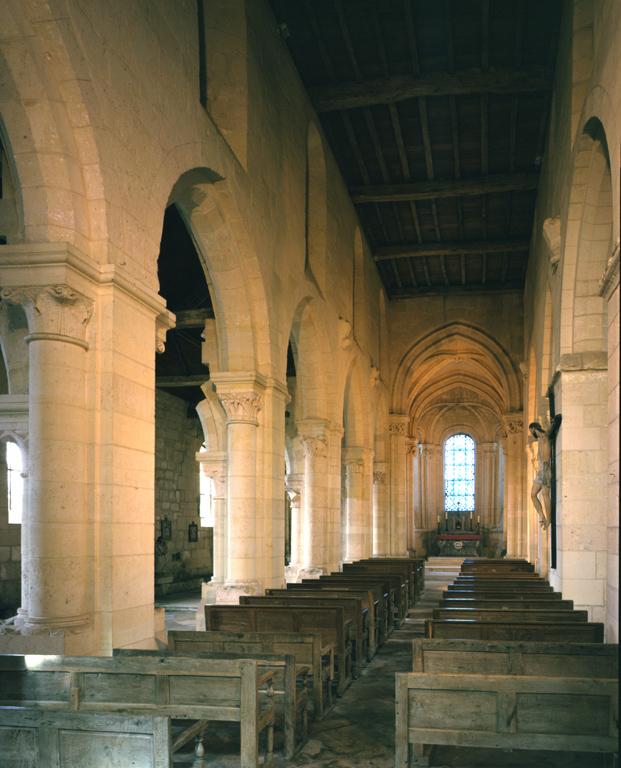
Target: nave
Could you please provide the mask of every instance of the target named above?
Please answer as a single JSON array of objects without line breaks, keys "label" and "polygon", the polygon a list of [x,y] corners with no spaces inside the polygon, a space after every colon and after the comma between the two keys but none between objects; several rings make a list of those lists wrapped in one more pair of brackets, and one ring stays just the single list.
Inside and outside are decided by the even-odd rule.
[{"label": "nave", "polygon": [[[308,741],[289,761],[277,751],[273,768],[292,766],[299,768],[392,768],[395,764],[395,673],[412,670],[412,640],[425,636],[425,621],[432,617],[434,608],[440,607],[443,596],[459,575],[463,557],[430,557],[425,564],[425,587],[401,624],[324,718],[311,724]],[[580,752],[436,746],[427,764],[432,768],[523,768],[530,765],[539,768],[607,768],[614,765],[613,756]],[[197,760],[191,751],[177,756],[175,764],[203,768],[234,768],[237,764],[235,734],[229,734],[229,743],[214,736],[205,740],[207,751],[218,749],[221,753],[214,759]],[[186,629],[192,622],[192,599],[168,602],[167,624],[170,629]],[[226,758],[221,752],[230,750]]]}]

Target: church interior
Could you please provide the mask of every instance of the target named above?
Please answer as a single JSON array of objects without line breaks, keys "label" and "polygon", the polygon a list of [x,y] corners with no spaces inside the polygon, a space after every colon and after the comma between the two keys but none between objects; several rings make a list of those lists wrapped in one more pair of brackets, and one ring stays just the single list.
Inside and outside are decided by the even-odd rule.
[{"label": "church interior", "polygon": [[[402,768],[412,765],[557,765],[527,751],[586,753],[575,765],[609,766],[617,734],[619,559],[619,270],[621,189],[621,3],[615,0],[299,0],[0,0],[0,678],[0,765],[15,768],[106,768],[230,765],[258,766],[257,743],[277,765]],[[382,754],[355,753],[356,736],[319,755],[331,718],[357,712],[373,734],[371,700],[386,697]],[[230,762],[205,757],[206,721],[239,720],[241,736]],[[458,749],[478,746],[493,753],[490,763],[469,762]],[[443,635],[442,626],[461,621],[488,627]],[[190,601],[185,622],[174,623],[174,602]],[[218,680],[218,708],[198,692]],[[243,650],[226,644],[230,631],[248,635]],[[198,722],[177,738],[172,724],[182,718]],[[483,662],[464,660],[476,646],[487,654]],[[115,681],[128,677],[119,710]],[[358,685],[367,700],[347,702]],[[494,636],[493,621],[514,627]],[[127,696],[148,696],[132,709]],[[490,674],[505,682],[488,691]],[[490,715],[493,738],[480,724]]]}]

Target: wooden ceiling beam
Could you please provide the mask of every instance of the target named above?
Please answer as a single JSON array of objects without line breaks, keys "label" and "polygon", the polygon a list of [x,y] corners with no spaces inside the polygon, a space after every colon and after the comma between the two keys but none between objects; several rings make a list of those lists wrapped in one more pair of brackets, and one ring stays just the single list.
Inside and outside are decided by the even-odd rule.
[{"label": "wooden ceiling beam", "polygon": [[378,78],[361,82],[352,82],[309,88],[309,94],[318,113],[383,104],[396,103],[408,99],[438,96],[456,96],[478,94],[501,94],[530,93],[552,90],[552,77],[543,71],[507,70],[496,70],[488,72],[477,72],[467,71],[451,73],[443,72],[418,76],[409,75]]},{"label": "wooden ceiling beam", "polygon": [[376,262],[393,259],[412,258],[420,258],[436,256],[465,255],[471,254],[475,255],[495,253],[528,252],[529,248],[529,240],[523,239],[511,239],[507,240],[448,242],[381,246],[376,248],[373,255]]},{"label": "wooden ceiling beam", "polygon": [[524,285],[519,281],[512,281],[502,284],[497,283],[493,284],[489,283],[487,285],[472,283],[465,285],[461,284],[420,286],[410,290],[389,290],[389,299],[394,300],[405,299],[428,295],[439,295],[456,294],[466,295],[474,293],[491,293],[495,294],[506,293],[511,293],[522,290]]},{"label": "wooden ceiling beam", "polygon": [[470,179],[444,180],[432,180],[401,184],[369,185],[361,187],[354,187],[350,189],[352,201],[357,204],[387,202],[395,202],[428,200],[444,198],[474,196],[512,191],[524,191],[536,189],[538,182],[538,173],[512,173],[488,175]]}]

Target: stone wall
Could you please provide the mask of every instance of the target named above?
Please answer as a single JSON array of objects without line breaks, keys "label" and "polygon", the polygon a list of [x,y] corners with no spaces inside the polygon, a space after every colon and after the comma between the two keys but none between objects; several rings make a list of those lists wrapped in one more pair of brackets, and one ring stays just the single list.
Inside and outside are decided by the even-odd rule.
[{"label": "stone wall", "polygon": [[[614,0],[575,0],[565,6],[547,144],[542,167],[524,301],[525,312],[524,359],[529,361],[530,416],[546,413],[545,392],[553,385],[557,410],[564,417],[557,441],[557,567],[550,570],[550,582],[579,608],[586,608],[592,621],[606,621],[606,641],[617,642],[618,634],[618,388],[618,276],[609,275],[607,290],[602,291],[602,282],[619,242],[621,121],[621,85],[617,53],[621,40],[621,6]],[[539,541],[530,546],[547,554],[550,544],[549,535],[538,532]],[[527,485],[533,481],[529,471]]]},{"label": "stone wall", "polygon": [[20,603],[21,581],[21,525],[8,523],[7,473],[6,462],[6,444],[1,442],[0,447],[0,617],[14,615],[16,610]]},{"label": "stone wall", "polygon": [[[155,511],[155,564],[156,596],[199,586],[202,578],[208,578],[212,571],[212,528],[200,528],[198,510],[199,486],[199,469],[195,456],[202,442],[199,420],[188,416],[188,403],[181,399],[158,390],[156,396]],[[165,517],[171,523],[171,539],[163,542],[166,551],[159,552],[163,547],[157,539],[161,532],[161,522]],[[192,522],[199,526],[197,542],[188,542],[188,528]]]}]

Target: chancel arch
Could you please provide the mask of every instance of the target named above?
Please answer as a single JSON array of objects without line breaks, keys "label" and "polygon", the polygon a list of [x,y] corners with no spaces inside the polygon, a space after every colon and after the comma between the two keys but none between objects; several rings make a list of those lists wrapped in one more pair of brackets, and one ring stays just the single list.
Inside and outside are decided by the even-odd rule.
[{"label": "chancel arch", "polygon": [[[402,410],[409,415],[411,435],[417,434],[408,457],[408,506],[413,532],[412,543],[418,551],[432,551],[438,527],[446,524],[444,501],[444,445],[447,438],[461,431],[474,437],[476,446],[476,486],[474,522],[479,523],[482,533],[481,543],[490,554],[506,548],[508,532],[505,525],[506,489],[500,489],[508,445],[497,437],[505,431],[505,414],[520,414],[521,396],[517,365],[499,343],[486,333],[466,324],[452,324],[422,337],[404,356],[393,385],[393,409],[400,401]],[[514,465],[521,459],[519,442],[524,433],[516,429],[509,448]],[[511,477],[511,497],[523,495],[519,477]],[[515,530],[510,538],[516,538],[522,534]]]}]

